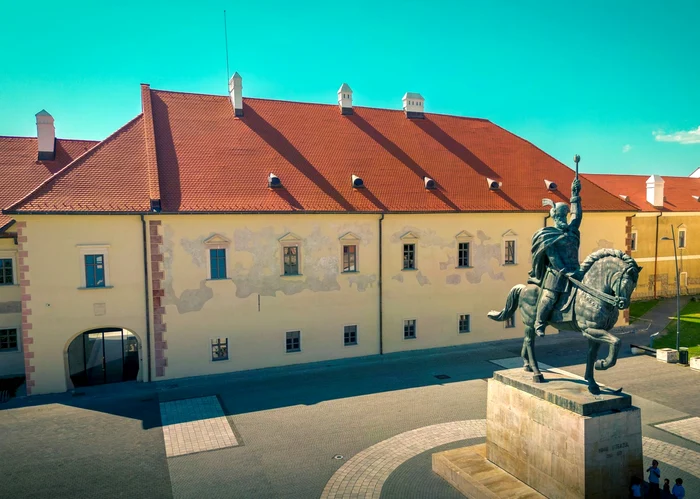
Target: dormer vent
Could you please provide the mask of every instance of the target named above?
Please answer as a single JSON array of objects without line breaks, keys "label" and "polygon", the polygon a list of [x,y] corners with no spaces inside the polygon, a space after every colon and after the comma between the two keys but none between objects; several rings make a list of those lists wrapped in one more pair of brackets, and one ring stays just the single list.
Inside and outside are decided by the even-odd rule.
[{"label": "dormer vent", "polygon": [[402,97],[403,109],[408,119],[424,119],[424,98],[418,93],[408,92]]},{"label": "dormer vent", "polygon": [[549,191],[556,191],[558,187],[558,186],[555,182],[545,179],[544,182],[546,186]]},{"label": "dormer vent", "polygon": [[434,180],[428,177],[424,177],[424,184],[426,189],[434,189],[436,188],[436,184]]},{"label": "dormer vent", "polygon": [[338,102],[342,115],[349,115],[353,114],[352,101],[352,90],[347,83],[343,83],[338,91]]},{"label": "dormer vent", "polygon": [[54,119],[46,110],[42,110],[35,115],[36,119],[38,150],[38,160],[55,160],[55,132]]},{"label": "dormer vent", "polygon": [[630,197],[628,195],[620,194],[619,196],[623,201],[628,202],[630,201]]},{"label": "dormer vent", "polygon": [[352,177],[352,187],[355,188],[362,188],[364,187],[364,183],[362,179],[358,176],[353,174]]},{"label": "dormer vent", "polygon": [[700,202],[700,196],[694,195],[691,197],[696,201]]},{"label": "dormer vent", "polygon": [[268,186],[271,188],[281,188],[282,186],[281,180],[273,173],[270,173],[268,177]]},{"label": "dormer vent", "polygon": [[487,178],[488,185],[490,190],[499,190],[503,183],[489,178]]},{"label": "dormer vent", "polygon": [[239,117],[243,117],[242,92],[242,78],[236,71],[229,81],[229,89],[230,99],[234,108],[235,116]]},{"label": "dormer vent", "polygon": [[653,175],[646,180],[646,200],[655,207],[663,207],[664,201],[664,186],[665,182],[661,176],[657,175]]}]

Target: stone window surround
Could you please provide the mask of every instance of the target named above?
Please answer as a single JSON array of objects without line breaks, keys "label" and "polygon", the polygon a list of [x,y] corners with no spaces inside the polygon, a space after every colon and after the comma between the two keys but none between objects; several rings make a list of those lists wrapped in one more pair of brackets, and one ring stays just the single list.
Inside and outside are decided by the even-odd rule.
[{"label": "stone window surround", "polygon": [[[348,232],[339,238],[340,244],[340,273],[359,273],[359,254],[360,238],[352,232]],[[344,268],[344,246],[355,246],[355,270],[345,271]]]},{"label": "stone window surround", "polygon": [[12,272],[13,284],[0,284],[0,286],[19,286],[17,258],[17,250],[0,250],[0,259],[10,259],[12,262]]},{"label": "stone window surround", "polygon": [[[474,236],[465,230],[463,230],[455,236],[457,243],[457,263],[456,268],[472,268],[473,248],[473,244],[472,244]],[[459,265],[460,261],[459,248],[460,243],[469,243],[468,260],[467,265]]]},{"label": "stone window surround", "polygon": [[[678,227],[676,236],[677,242],[677,249],[687,249],[688,245],[687,234],[687,229],[684,224],[682,224]],[[683,232],[683,246],[680,245],[680,233]]]},{"label": "stone window surround", "polygon": [[1,326],[0,330],[10,330],[14,329],[16,331],[17,341],[17,349],[13,350],[0,350],[0,356],[7,354],[17,354],[22,352],[23,340],[21,330],[21,326]]},{"label": "stone window surround", "polygon": [[[502,266],[518,265],[518,253],[517,234],[511,230],[507,230],[502,236],[501,249],[503,261]],[[506,243],[513,240],[514,244],[513,262],[506,262]]]},{"label": "stone window surround", "polygon": [[679,273],[680,286],[685,287],[689,286],[688,285],[688,272],[684,271]]},{"label": "stone window surround", "polygon": [[631,252],[636,252],[638,247],[638,231],[633,227],[630,233],[630,248]]},{"label": "stone window surround", "polygon": [[[401,244],[401,271],[417,271],[418,269],[417,255],[418,253],[417,249],[419,238],[417,235],[410,231],[400,236]],[[405,245],[412,244],[413,246],[413,267],[411,268],[404,267],[404,259]]]},{"label": "stone window surround", "polygon": [[[230,351],[230,341],[228,337],[220,336],[210,338],[209,347],[209,355],[210,363],[227,362],[231,360]],[[213,348],[216,341],[220,341],[225,339],[226,354],[226,358],[221,358],[215,359],[213,353]]]},{"label": "stone window surround", "polygon": [[[230,274],[229,270],[230,264],[230,240],[227,238],[219,234],[214,234],[203,241],[206,249],[206,280],[211,281],[230,280]],[[210,249],[225,249],[226,278],[216,278],[212,279],[211,274],[211,256]]]},{"label": "stone window surround", "polygon": [[[92,290],[113,288],[112,282],[110,276],[110,259],[109,254],[110,244],[78,244],[79,252],[80,279],[80,285],[78,289],[87,289]],[[88,255],[102,255],[103,257],[105,286],[87,287],[86,277],[85,258]]]},{"label": "stone window surround", "polygon": [[[280,254],[279,260],[280,270],[280,276],[284,278],[292,278],[303,275],[302,245],[303,239],[299,236],[291,232],[290,232],[278,239]],[[297,264],[298,270],[297,274],[285,274],[284,267],[284,248],[297,246]]]},{"label": "stone window surround", "polygon": [[[466,334],[471,332],[471,314],[465,313],[459,313],[461,314],[457,314],[457,330],[459,334]],[[466,331],[462,331],[460,325],[461,327],[461,317],[466,315],[467,319],[467,329]]]}]

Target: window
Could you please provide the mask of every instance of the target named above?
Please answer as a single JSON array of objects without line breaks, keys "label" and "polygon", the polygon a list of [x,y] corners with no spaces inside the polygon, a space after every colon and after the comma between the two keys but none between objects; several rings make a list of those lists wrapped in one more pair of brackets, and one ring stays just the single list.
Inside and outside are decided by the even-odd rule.
[{"label": "window", "polygon": [[228,338],[216,338],[211,340],[211,355],[212,361],[220,361],[229,359],[228,352]]},{"label": "window", "polygon": [[686,272],[681,272],[680,275],[680,286],[688,287],[688,273]]},{"label": "window", "polygon": [[12,259],[8,258],[0,259],[0,285],[9,285],[14,284],[13,275],[13,264]]},{"label": "window", "polygon": [[18,351],[18,333],[17,329],[0,329],[0,352]]},{"label": "window", "polygon": [[343,272],[357,272],[357,245],[343,245]]},{"label": "window", "polygon": [[100,254],[90,254],[84,256],[85,264],[85,287],[89,288],[104,287],[106,286],[105,279],[105,274],[104,255]]},{"label": "window", "polygon": [[344,326],[344,345],[346,346],[357,345],[357,325],[350,325],[348,326]]},{"label": "window", "polygon": [[686,248],[686,229],[682,228],[681,228],[679,229],[678,230],[678,249],[682,249]]},{"label": "window", "polygon": [[290,331],[286,333],[286,353],[296,352],[301,352],[300,343],[300,331]]},{"label": "window", "polygon": [[403,269],[415,269],[415,244],[403,244]]},{"label": "window", "polygon": [[460,242],[458,245],[458,267],[469,267],[470,247],[470,243],[466,242]]},{"label": "window", "polygon": [[299,275],[299,246],[283,246],[283,255],[284,275]]},{"label": "window", "polygon": [[226,264],[226,250],[223,248],[218,248],[214,249],[210,249],[210,279],[227,279]]},{"label": "window", "polygon": [[404,320],[404,339],[416,339],[416,319],[411,319],[409,320]]},{"label": "window", "polygon": [[516,251],[516,240],[505,240],[504,243],[504,248],[505,252],[504,259],[504,264],[511,265],[516,263],[516,257],[515,259]]},{"label": "window", "polygon": [[630,250],[632,251],[636,251],[637,249],[637,235],[638,235],[637,231],[633,231],[631,232],[630,245]]},{"label": "window", "polygon": [[515,315],[514,315],[505,320],[505,327],[508,328],[514,328],[515,326]]},{"label": "window", "polygon": [[459,316],[458,332],[461,334],[462,333],[466,333],[470,332],[470,315],[466,314],[464,314]]}]

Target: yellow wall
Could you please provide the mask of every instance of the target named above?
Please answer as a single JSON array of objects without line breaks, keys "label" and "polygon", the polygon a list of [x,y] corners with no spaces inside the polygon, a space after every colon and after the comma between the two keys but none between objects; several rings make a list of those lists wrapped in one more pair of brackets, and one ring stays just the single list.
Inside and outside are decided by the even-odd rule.
[{"label": "yellow wall", "polygon": [[[66,352],[69,344],[78,334],[90,329],[109,326],[125,328],[136,334],[141,342],[141,358],[145,357],[145,304],[142,231],[140,219],[136,216],[55,216],[16,217],[28,223],[22,233],[27,237],[26,241],[30,300],[26,307],[31,310],[31,329],[34,372],[32,376],[35,381],[34,394],[65,391],[69,386],[67,377]],[[97,289],[81,289],[81,245],[110,245],[108,262],[111,288]],[[144,371],[142,364],[139,375]]]},{"label": "yellow wall", "polygon": [[13,260],[14,280],[14,285],[0,285],[0,329],[11,328],[17,329],[18,333],[18,343],[19,349],[15,352],[6,352],[0,351],[0,377],[12,375],[24,375],[24,363],[22,350],[21,329],[21,311],[19,310],[21,297],[18,278],[19,274],[17,266],[17,246],[15,245],[14,238],[0,238],[0,258],[4,259],[9,258]]},{"label": "yellow wall", "polygon": [[637,250],[630,253],[643,268],[639,283],[634,298],[641,299],[654,297],[654,283],[656,279],[656,295],[661,297],[676,296],[676,274],[673,245],[671,241],[658,241],[658,254],[655,273],[655,249],[657,238],[657,217],[658,219],[658,239],[665,236],[671,237],[671,224],[676,232],[679,227],[686,229],[686,248],[678,251],[679,272],[688,272],[687,285],[681,285],[681,294],[700,294],[700,213],[665,213],[659,218],[657,213],[641,213],[632,218],[632,230],[637,232]]}]

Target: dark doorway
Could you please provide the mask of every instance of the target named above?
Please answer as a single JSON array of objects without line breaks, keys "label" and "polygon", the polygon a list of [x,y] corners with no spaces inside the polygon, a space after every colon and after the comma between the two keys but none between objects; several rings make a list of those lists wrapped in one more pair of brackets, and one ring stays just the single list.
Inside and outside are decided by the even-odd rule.
[{"label": "dark doorway", "polygon": [[74,339],[68,347],[68,359],[70,376],[74,387],[87,386],[136,380],[138,374],[139,366],[138,339],[134,334],[124,329],[112,328],[104,328],[85,332]]}]

